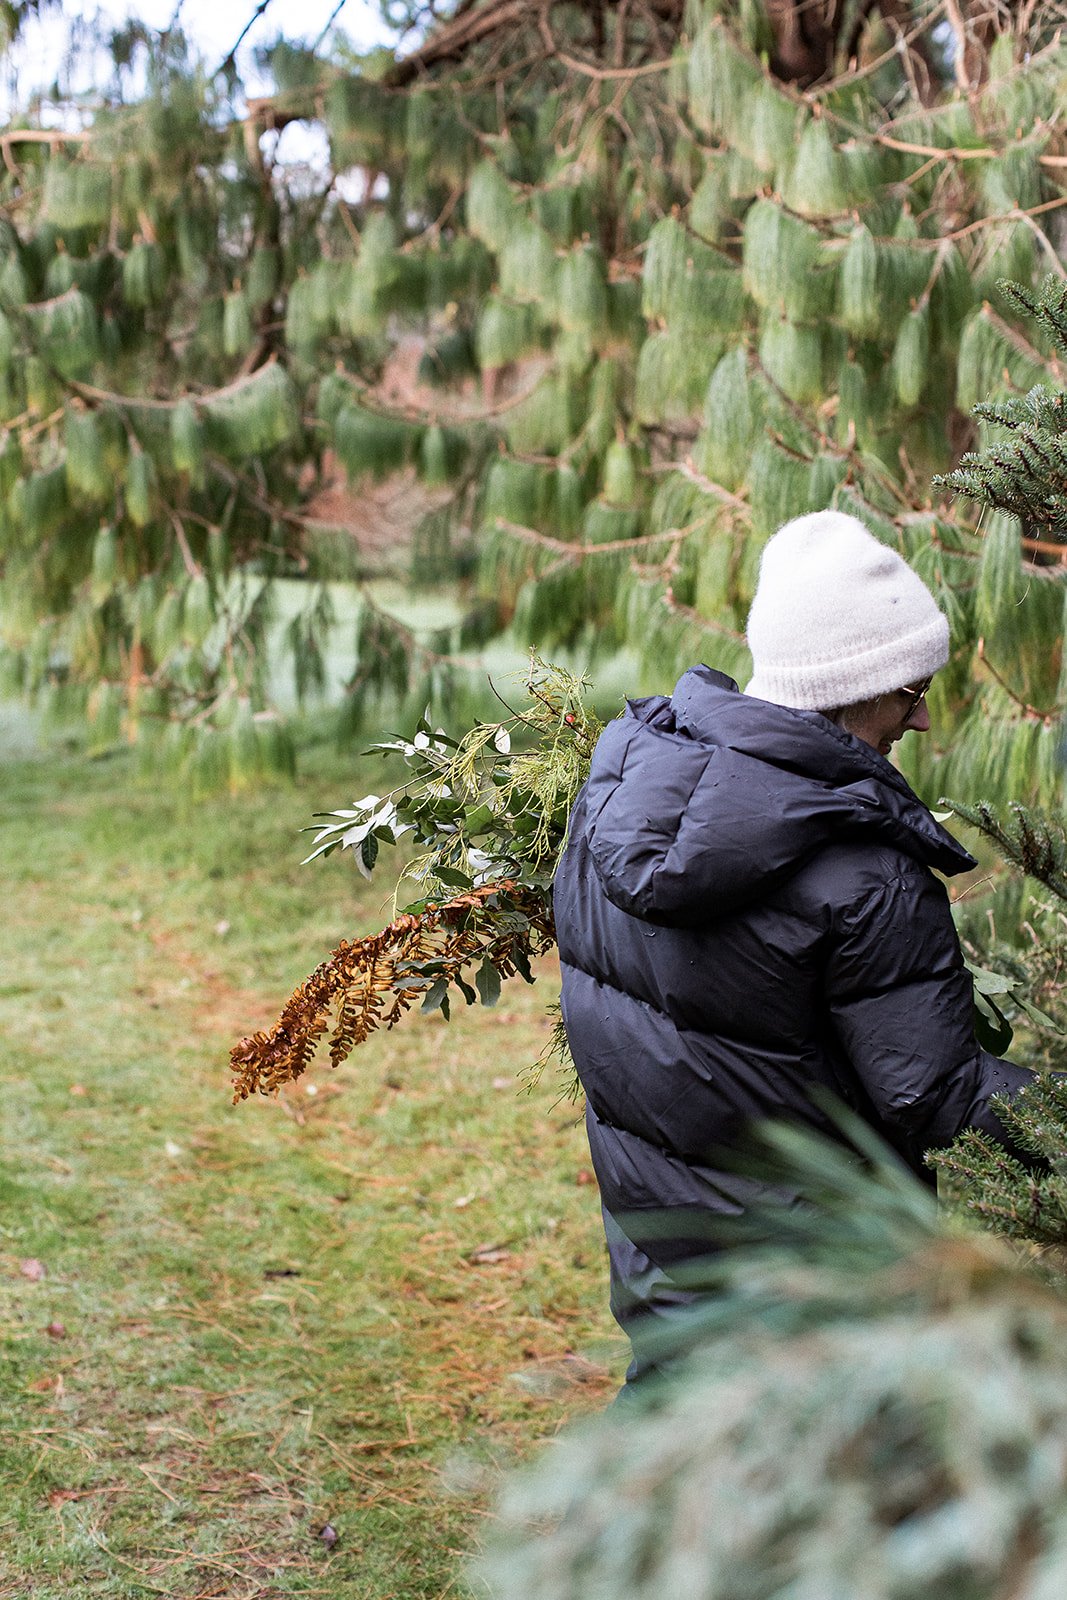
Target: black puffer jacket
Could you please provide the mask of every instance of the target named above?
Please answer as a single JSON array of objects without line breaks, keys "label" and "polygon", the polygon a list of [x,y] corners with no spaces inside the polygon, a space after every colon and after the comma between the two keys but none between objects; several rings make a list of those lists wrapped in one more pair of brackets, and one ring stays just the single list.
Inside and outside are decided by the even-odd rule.
[{"label": "black puffer jacket", "polygon": [[677,1300],[670,1269],[707,1248],[702,1236],[708,1216],[742,1210],[756,1186],[720,1166],[722,1151],[737,1149],[752,1122],[775,1117],[835,1135],[809,1091],[819,1085],[860,1113],[923,1177],[922,1152],[948,1143],[966,1126],[1007,1138],[988,1101],[1027,1082],[1030,1074],[979,1049],[973,1031],[972,993],[943,886],[930,869],[952,875],[975,865],[883,757],[817,713],[790,710],[739,694],[733,681],[701,665],[684,674],[672,697],[637,701],[603,733],[572,818],[569,842],[555,882],[555,917],[563,970],[563,1011],[569,1041],[586,1094],[591,1149],[606,1214],[616,1314],[624,1321]]}]

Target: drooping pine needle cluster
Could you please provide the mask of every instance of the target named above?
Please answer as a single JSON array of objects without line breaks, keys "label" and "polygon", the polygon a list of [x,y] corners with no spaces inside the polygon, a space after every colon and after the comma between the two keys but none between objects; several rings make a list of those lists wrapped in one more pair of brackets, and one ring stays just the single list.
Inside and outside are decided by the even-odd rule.
[{"label": "drooping pine needle cluster", "polygon": [[[266,63],[276,91],[245,103],[199,71],[175,28],[133,31],[115,55],[116,102],[74,136],[62,124],[6,131],[0,178],[0,600],[11,671],[22,685],[86,713],[96,747],[149,738],[205,779],[248,780],[286,755],[272,704],[283,659],[299,700],[342,682],[349,733],[377,695],[442,714],[460,653],[494,635],[591,659],[628,646],[650,686],[703,658],[740,677],[747,666],[743,629],[763,541],[786,518],[833,503],[856,513],[910,558],[951,613],[958,658],[936,689],[982,782],[945,775],[936,786],[997,797],[1052,792],[1054,760],[1039,712],[1054,701],[1047,604],[1025,638],[993,636],[975,586],[1003,596],[1021,565],[1002,547],[990,563],[961,520],[929,505],[928,477],[955,464],[971,405],[1007,378],[1020,394],[1049,376],[1045,352],[991,305],[998,279],[1034,283],[1063,194],[1063,45],[1044,6],[1000,7],[963,41],[928,0],[770,7],[747,0],[510,3],[438,5],[417,48],[361,60],[329,29],[315,50],[279,42]],[[403,472],[427,508],[411,543],[415,579],[460,590],[464,620],[432,642],[376,606],[365,588],[356,636],[338,637],[323,584],[363,576],[367,562],[344,516],[333,526],[342,472],[353,490]],[[268,157],[272,135],[297,118],[315,123],[330,154],[319,178]],[[990,695],[968,670],[980,638],[1009,690]],[[270,601],[284,596],[290,621],[269,626]]]},{"label": "drooping pine needle cluster", "polygon": [[[934,480],[936,484],[1020,518],[1029,531],[1057,541],[1067,541],[1067,393],[1037,384],[1024,394],[1002,400],[978,402],[973,411],[982,421],[1009,435],[980,452],[966,453],[955,471]],[[1050,273],[1036,294],[1024,285],[1003,280],[997,287],[1013,308],[1034,318],[1055,353],[1049,364],[1058,377],[1064,369],[1057,358],[1067,357],[1067,280]]]}]

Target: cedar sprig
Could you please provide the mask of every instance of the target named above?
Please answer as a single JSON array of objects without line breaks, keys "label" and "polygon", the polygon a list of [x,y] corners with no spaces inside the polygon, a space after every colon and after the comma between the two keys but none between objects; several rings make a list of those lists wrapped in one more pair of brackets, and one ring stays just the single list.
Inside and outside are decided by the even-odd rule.
[{"label": "cedar sprig", "polygon": [[[380,1025],[390,1029],[419,999],[423,1010],[449,1012],[448,989],[453,983],[471,1004],[477,995],[485,1005],[495,1003],[502,980],[517,974],[532,982],[530,962],[556,941],[549,893],[505,879],[486,884],[416,912],[402,914],[380,932],[355,941],[343,940],[290,997],[272,1029],[241,1039],[231,1052],[235,1104],[253,1094],[272,1094],[305,1072],[322,1038],[332,1030],[329,1046],[330,1064],[337,1066]],[[477,963],[473,988],[466,976]]]}]

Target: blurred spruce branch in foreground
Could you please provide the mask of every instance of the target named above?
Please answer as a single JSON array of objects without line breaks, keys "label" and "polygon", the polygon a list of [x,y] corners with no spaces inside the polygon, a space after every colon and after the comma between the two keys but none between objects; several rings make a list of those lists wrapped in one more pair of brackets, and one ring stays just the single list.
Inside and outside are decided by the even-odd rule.
[{"label": "blurred spruce branch in foreground", "polygon": [[477,1576],[493,1600],[639,1600],[659,1594],[706,1600],[847,1596],[849,1600],[1045,1600],[1062,1594],[1067,1563],[1067,1472],[1061,1441],[1067,1424],[1067,1299],[1000,1242],[939,1227],[932,1198],[864,1137],[866,1160],[792,1129],[768,1131],[771,1161],[814,1194],[816,1204],[763,1217],[768,1238],[711,1260],[707,1316],[680,1372],[641,1403],[618,1407],[556,1440],[533,1466],[508,1481]]}]

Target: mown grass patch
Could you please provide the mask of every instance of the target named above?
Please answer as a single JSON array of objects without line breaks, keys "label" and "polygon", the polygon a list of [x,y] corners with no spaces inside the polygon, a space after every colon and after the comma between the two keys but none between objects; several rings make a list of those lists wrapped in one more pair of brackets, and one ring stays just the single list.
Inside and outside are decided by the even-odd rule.
[{"label": "mown grass patch", "polygon": [[551,983],[507,986],[497,1009],[411,1020],[361,1049],[337,1073],[321,1066],[279,1100],[230,1106],[226,1053],[238,1035],[270,1023],[289,991],[340,937],[381,925],[386,879],[369,886],[335,861],[302,868],[296,828],[320,805],[342,803],[378,781],[319,749],[297,787],[199,802],[136,783],[124,757],[93,765],[69,756],[9,765],[0,783],[5,956],[1,967],[0,1324],[5,1356],[0,1392],[0,1597],[112,1600],[155,1592],[179,1600],[279,1600],[306,1595],[382,1600],[462,1592],[462,1553],[473,1547],[498,1472],[572,1414],[605,1403],[620,1374],[623,1353],[608,1318],[599,1216],[581,1128],[547,1083],[527,1099],[516,1078],[545,1043]]}]

